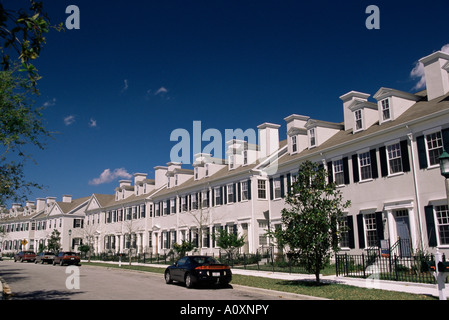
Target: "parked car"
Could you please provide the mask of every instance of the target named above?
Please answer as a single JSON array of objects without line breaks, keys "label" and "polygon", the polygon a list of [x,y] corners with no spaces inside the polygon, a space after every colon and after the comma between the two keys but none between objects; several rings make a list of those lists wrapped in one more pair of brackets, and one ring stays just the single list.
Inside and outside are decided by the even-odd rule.
[{"label": "parked car", "polygon": [[53,260],[53,265],[60,264],[61,266],[65,264],[72,264],[79,265],[80,263],[80,257],[76,252],[66,251],[62,251],[64,252],[60,252],[56,255],[55,256]]},{"label": "parked car", "polygon": [[226,285],[230,283],[232,279],[232,273],[230,268],[227,264],[222,264],[214,258],[209,256],[187,256],[180,259],[171,266],[167,267],[164,274],[166,283],[169,284],[175,281],[184,282],[187,288],[191,288],[200,283],[218,283],[224,285]]},{"label": "parked car", "polygon": [[35,263],[41,262],[39,263],[43,264],[44,262],[51,263],[52,263],[54,259],[55,255],[53,252],[40,252],[36,257]]},{"label": "parked car", "polygon": [[30,262],[34,262],[36,258],[36,254],[32,251],[19,251],[14,257],[14,262],[20,261],[21,262],[26,261]]}]

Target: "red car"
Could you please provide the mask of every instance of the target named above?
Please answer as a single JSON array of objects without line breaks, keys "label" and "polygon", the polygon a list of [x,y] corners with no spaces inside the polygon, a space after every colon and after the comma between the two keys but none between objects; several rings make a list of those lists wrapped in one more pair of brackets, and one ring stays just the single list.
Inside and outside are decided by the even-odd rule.
[{"label": "red car", "polygon": [[36,258],[36,254],[32,251],[21,251],[15,255],[14,258],[14,262],[20,261],[21,262],[25,261],[34,262]]},{"label": "red car", "polygon": [[80,265],[80,257],[76,252],[66,251],[62,251],[64,252],[60,252],[54,257],[53,262],[53,266],[59,263],[62,267],[65,264],[69,265],[70,264]]}]

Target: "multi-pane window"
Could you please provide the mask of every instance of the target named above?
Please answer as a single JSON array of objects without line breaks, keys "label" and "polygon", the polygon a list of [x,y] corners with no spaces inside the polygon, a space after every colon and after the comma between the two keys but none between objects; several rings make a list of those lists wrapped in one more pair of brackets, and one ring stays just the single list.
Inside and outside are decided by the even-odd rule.
[{"label": "multi-pane window", "polygon": [[404,171],[403,170],[402,165],[400,144],[398,143],[391,145],[387,146],[387,151],[389,167],[389,173],[392,174],[400,172]]},{"label": "multi-pane window", "polygon": [[313,128],[309,130],[309,132],[310,146],[312,147],[316,145],[316,139],[315,128]]},{"label": "multi-pane window", "polygon": [[297,152],[297,138],[296,136],[292,136],[291,138],[292,144],[292,151],[293,153]]},{"label": "multi-pane window", "polygon": [[202,191],[202,208],[205,208],[209,206],[209,192],[207,189],[206,191]]},{"label": "multi-pane window", "polygon": [[385,99],[381,101],[382,107],[382,115],[383,121],[389,120],[391,117],[390,110],[389,99]]},{"label": "multi-pane window", "polygon": [[226,202],[230,203],[234,201],[234,187],[231,183],[231,185],[227,185],[227,193],[228,201]]},{"label": "multi-pane window", "polygon": [[258,180],[258,198],[261,199],[266,199],[266,181],[264,180]]},{"label": "multi-pane window", "polygon": [[274,190],[273,189],[274,198],[276,199],[281,198],[281,183],[280,178],[277,178],[273,180],[273,184]]},{"label": "multi-pane window", "polygon": [[427,146],[429,161],[430,165],[434,165],[439,164],[439,157],[443,151],[443,145],[442,136],[440,131],[434,133],[426,135]]},{"label": "multi-pane window", "polygon": [[195,193],[191,195],[191,201],[192,209],[194,210],[198,209],[197,194]]},{"label": "multi-pane window", "polygon": [[214,190],[215,201],[215,205],[221,205],[222,203],[222,198],[221,193],[222,195],[222,188],[220,187],[216,188]]},{"label": "multi-pane window", "polygon": [[241,181],[242,195],[242,200],[247,200],[248,198],[248,181],[243,181],[242,183]]},{"label": "multi-pane window", "polygon": [[170,211],[171,213],[175,213],[176,211],[176,199],[170,199],[170,207],[171,207]]},{"label": "multi-pane window", "polygon": [[367,152],[359,154],[360,172],[361,176],[361,180],[367,180],[372,178],[371,162],[370,153],[371,152]]},{"label": "multi-pane window", "polygon": [[361,130],[363,128],[362,117],[362,112],[361,110],[357,110],[354,112],[355,122],[355,130]]},{"label": "multi-pane window", "polygon": [[346,217],[342,217],[339,221],[338,226],[340,233],[340,247],[348,247],[350,246],[349,237],[349,233],[347,219]]},{"label": "multi-pane window", "polygon": [[181,199],[181,203],[182,211],[187,211],[187,204],[186,197],[182,197]]},{"label": "multi-pane window", "polygon": [[440,206],[435,206],[435,210],[438,226],[438,231],[440,243],[440,245],[445,245],[449,244],[449,212],[448,207],[447,205],[444,205]]},{"label": "multi-pane window", "polygon": [[245,150],[243,152],[243,165],[247,165],[248,163],[248,152],[249,151]]},{"label": "multi-pane window", "polygon": [[375,213],[371,213],[373,214],[367,214],[364,216],[365,220],[366,234],[367,243],[368,247],[378,246],[377,231],[376,217]]},{"label": "multi-pane window", "polygon": [[344,173],[343,160],[340,159],[340,160],[333,161],[333,165],[335,182],[336,185],[344,185]]}]

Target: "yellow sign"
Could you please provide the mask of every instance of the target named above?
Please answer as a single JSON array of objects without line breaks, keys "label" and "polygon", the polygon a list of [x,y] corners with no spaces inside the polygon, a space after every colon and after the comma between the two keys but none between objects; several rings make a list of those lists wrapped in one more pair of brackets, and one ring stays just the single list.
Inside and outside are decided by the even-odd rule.
[{"label": "yellow sign", "polygon": [[23,239],[21,243],[23,244],[21,245],[26,245],[28,243],[26,239]]}]

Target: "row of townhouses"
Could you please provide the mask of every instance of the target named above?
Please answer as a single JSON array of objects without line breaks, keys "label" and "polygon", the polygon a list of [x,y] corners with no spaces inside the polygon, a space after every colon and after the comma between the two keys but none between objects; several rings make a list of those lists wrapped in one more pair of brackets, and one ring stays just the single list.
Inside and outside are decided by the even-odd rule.
[{"label": "row of townhouses", "polygon": [[0,224],[3,229],[0,240],[3,253],[26,249],[38,250],[39,246],[45,244],[54,228],[61,233],[63,250],[76,250],[80,244],[91,243],[96,253],[111,252],[125,252],[133,247],[137,253],[166,253],[177,243],[186,240],[194,242],[203,253],[215,253],[219,250],[212,235],[223,228],[244,236],[246,240],[241,252],[252,253],[271,242],[266,235],[267,230],[281,227],[281,211],[285,206],[285,196],[294,179],[300,163],[308,160],[321,163],[327,168],[329,179],[337,184],[346,199],[352,202],[340,224],[346,227],[340,245],[342,250],[354,253],[381,246],[388,239],[390,247],[400,239],[407,242],[412,250],[432,252],[438,247],[441,251],[449,253],[449,214],[444,180],[439,171],[439,157],[444,150],[449,150],[449,54],[436,52],[420,60],[425,67],[426,89],[415,94],[383,87],[378,90],[370,101],[370,94],[352,91],[341,96],[344,122],[336,123],[312,119],[307,116],[293,114],[285,118],[287,139],[279,141],[279,124],[265,123],[258,126],[259,140],[257,145],[236,138],[227,142],[227,159],[216,159],[209,154],[197,153],[191,169],[182,168],[180,163],[171,162],[155,168],[152,180],[142,173],[136,173],[133,180],[121,180],[113,194],[96,194],[78,199],[63,195],[62,202],[50,197],[2,210]]}]

